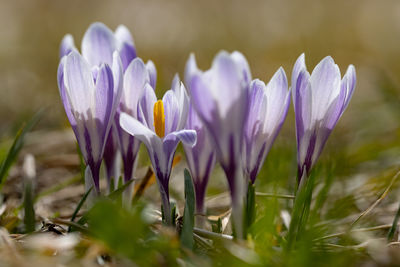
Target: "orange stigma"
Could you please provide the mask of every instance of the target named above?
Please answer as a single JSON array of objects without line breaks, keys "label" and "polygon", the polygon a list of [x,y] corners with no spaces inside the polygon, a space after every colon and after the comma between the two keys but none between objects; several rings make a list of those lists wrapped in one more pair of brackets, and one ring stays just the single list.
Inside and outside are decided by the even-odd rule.
[{"label": "orange stigma", "polygon": [[158,100],[154,105],[154,111],[153,109],[154,117],[154,125],[156,134],[161,138],[164,137],[165,133],[165,117],[163,104],[162,100]]}]

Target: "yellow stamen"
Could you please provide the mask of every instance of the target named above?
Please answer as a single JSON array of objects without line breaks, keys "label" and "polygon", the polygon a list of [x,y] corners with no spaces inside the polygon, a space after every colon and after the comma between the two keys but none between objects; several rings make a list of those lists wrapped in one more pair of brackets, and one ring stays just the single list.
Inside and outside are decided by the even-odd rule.
[{"label": "yellow stamen", "polygon": [[154,105],[154,125],[156,134],[161,138],[164,137],[165,133],[165,117],[163,104],[162,100],[158,100]]}]

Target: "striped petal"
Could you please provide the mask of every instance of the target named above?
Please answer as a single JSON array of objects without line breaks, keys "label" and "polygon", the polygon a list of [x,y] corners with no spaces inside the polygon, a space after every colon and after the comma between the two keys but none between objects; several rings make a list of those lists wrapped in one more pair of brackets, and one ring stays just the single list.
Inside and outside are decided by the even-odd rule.
[{"label": "striped petal", "polygon": [[90,25],[83,38],[81,48],[83,57],[88,61],[91,66],[98,65],[102,63],[108,63],[111,67],[113,60],[113,53],[117,48],[115,37],[113,32],[106,26],[103,23],[97,22]]}]

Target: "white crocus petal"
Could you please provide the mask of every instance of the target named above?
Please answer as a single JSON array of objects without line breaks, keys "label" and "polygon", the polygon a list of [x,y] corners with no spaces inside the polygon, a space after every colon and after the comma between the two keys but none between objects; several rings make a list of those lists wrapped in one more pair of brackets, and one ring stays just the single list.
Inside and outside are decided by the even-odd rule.
[{"label": "white crocus petal", "polygon": [[312,121],[315,122],[322,120],[327,111],[328,108],[332,102],[340,93],[341,76],[339,68],[334,62],[332,58],[328,56],[323,59],[315,68],[312,73],[310,79],[310,84],[312,92]]},{"label": "white crocus petal", "polygon": [[190,90],[191,90],[190,86],[191,80],[194,74],[198,73],[196,72],[202,72],[198,69],[195,57],[196,56],[192,53],[191,53],[185,67],[185,71],[184,75],[185,83],[189,90],[189,94],[191,94]]},{"label": "white crocus petal", "polygon": [[214,98],[208,83],[205,80],[205,75],[198,73],[194,74],[191,80],[191,96],[192,102],[200,118],[210,124],[215,118],[216,107],[217,109],[216,99]]},{"label": "white crocus petal", "polygon": [[172,90],[168,90],[164,95],[162,100],[164,109],[165,119],[165,134],[168,134],[176,130],[179,122],[180,111],[179,109],[180,107],[177,98]]},{"label": "white crocus petal", "polygon": [[191,146],[192,147],[196,145],[197,137],[196,132],[195,130],[191,130],[183,129],[185,130],[176,131],[169,134],[164,138],[164,142],[173,138],[177,138],[185,145]]},{"label": "white crocus petal", "polygon": [[113,60],[112,69],[114,81],[114,86],[113,91],[114,95],[113,110],[112,114],[114,114],[116,109],[118,105],[122,94],[123,86],[123,69],[121,60],[117,51],[114,51],[113,56]]},{"label": "white crocus petal", "polygon": [[244,78],[246,83],[250,83],[252,79],[252,78],[249,65],[248,62],[242,53],[238,51],[234,51],[231,55],[231,57],[237,64],[240,68],[243,73]]},{"label": "white crocus petal", "polygon": [[278,126],[284,109],[288,93],[288,83],[285,72],[281,67],[274,75],[270,81],[267,85],[265,91],[267,98],[267,116],[265,117],[264,128],[264,133],[272,134],[275,129],[270,126]]},{"label": "white crocus petal", "polygon": [[118,45],[120,45],[124,42],[130,44],[134,46],[134,41],[132,36],[128,28],[124,25],[119,25],[115,31],[115,36],[117,40]]},{"label": "white crocus petal", "polygon": [[[94,103],[92,101],[94,100],[95,88],[94,82],[91,70],[88,64],[77,52],[73,51],[66,58],[64,66],[64,82],[66,91],[72,110],[87,119],[87,111],[92,107]],[[76,119],[76,114],[74,114],[74,115]]]},{"label": "white crocus petal", "polygon": [[299,75],[296,87],[292,94],[294,95],[295,110],[296,118],[296,124],[301,122],[305,132],[306,129],[311,129],[312,125],[312,103],[311,105],[312,99],[312,95],[311,86],[309,80],[310,80],[310,76],[308,72],[304,70],[302,70]]},{"label": "white crocus petal", "polygon": [[144,125],[145,125],[150,129],[154,131],[154,105],[157,101],[157,97],[156,96],[153,88],[148,84],[146,84],[145,87],[143,94],[140,99],[138,110],[139,114],[138,115],[138,119],[140,119]]},{"label": "white crocus petal", "polygon": [[187,112],[189,108],[189,100],[188,96],[186,92],[186,89],[182,82],[179,81],[179,84],[173,88],[174,93],[178,101],[179,109],[179,121],[177,127],[177,129],[183,129],[186,123],[187,117]]},{"label": "white crocus petal", "polygon": [[345,75],[342,80],[342,86],[344,86],[346,91],[345,102],[342,112],[346,109],[354,92],[354,91],[356,84],[356,73],[355,68],[353,65],[349,65]]},{"label": "white crocus petal", "polygon": [[119,122],[121,127],[123,130],[137,138],[145,144],[147,148],[151,148],[152,147],[152,143],[157,139],[161,140],[155,133],[145,126],[139,121],[131,116],[125,113],[121,113]]},{"label": "white crocus petal", "polygon": [[242,95],[242,81],[241,77],[244,75],[240,71],[235,62],[230,56],[227,52],[223,51],[218,54],[214,60],[211,69],[204,74],[206,79],[210,79],[211,84],[210,86],[211,92],[218,105],[219,112],[222,118],[226,117],[228,112],[232,106]]},{"label": "white crocus petal", "polygon": [[121,99],[121,102],[124,108],[128,109],[130,114],[136,117],[137,115],[137,107],[139,100],[143,93],[145,89],[145,85],[150,81],[150,78],[145,65],[140,58],[135,58],[129,65],[125,72],[124,77],[124,84],[123,91]]},{"label": "white crocus petal", "polygon": [[[296,91],[298,90],[302,91],[305,89],[298,88],[305,86],[306,88],[310,75],[306,68],[305,61],[305,57],[304,53],[300,55],[298,59],[297,59],[292,72],[292,77],[291,84],[292,92],[293,104],[296,110],[297,100],[296,95]],[[301,76],[299,75],[303,72],[304,72]],[[301,78],[300,80],[298,79]]]},{"label": "white crocus petal", "polygon": [[66,34],[68,35],[65,35],[61,42],[60,49],[60,58],[67,55],[72,51],[77,51],[76,47],[75,46],[73,36],[70,34]]},{"label": "white crocus petal", "polygon": [[146,68],[149,74],[150,82],[150,84],[153,89],[156,88],[157,75],[157,71],[154,62],[150,60],[148,60],[146,64]]},{"label": "white crocus petal", "polygon": [[305,63],[305,55],[303,52],[297,59],[292,72],[292,79],[291,83],[292,87],[295,87],[297,83],[297,80],[299,76],[300,72],[304,70],[307,71]]},{"label": "white crocus petal", "polygon": [[86,31],[82,40],[81,48],[82,50],[82,56],[92,65],[99,65],[102,63],[106,63],[112,65],[113,56],[113,52],[117,49],[114,34],[109,28],[102,23],[97,22],[92,24],[91,24],[87,31]]}]

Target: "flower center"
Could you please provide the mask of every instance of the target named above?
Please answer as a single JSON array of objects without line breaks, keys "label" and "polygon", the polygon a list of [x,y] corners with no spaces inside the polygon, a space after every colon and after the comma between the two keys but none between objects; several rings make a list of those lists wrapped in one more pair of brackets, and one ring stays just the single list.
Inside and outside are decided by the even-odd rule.
[{"label": "flower center", "polygon": [[153,110],[154,116],[154,125],[156,134],[161,138],[164,137],[165,133],[165,117],[163,104],[162,100],[158,100],[154,105],[154,112]]}]

